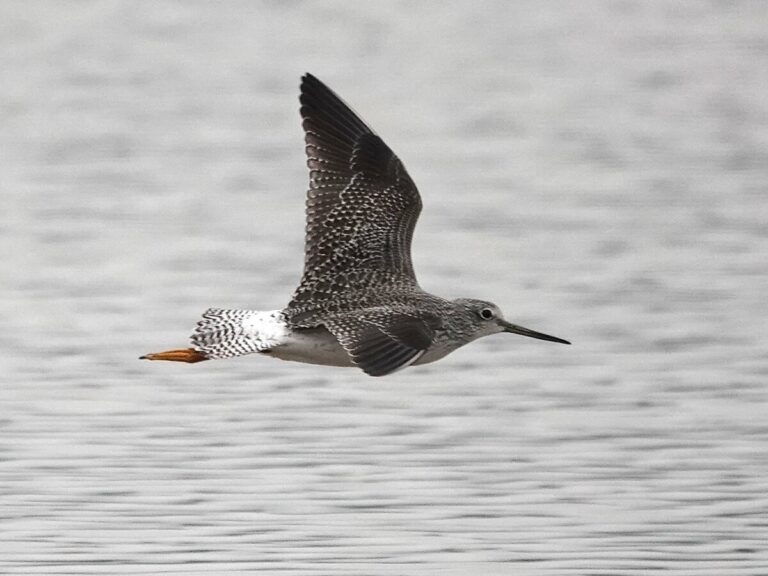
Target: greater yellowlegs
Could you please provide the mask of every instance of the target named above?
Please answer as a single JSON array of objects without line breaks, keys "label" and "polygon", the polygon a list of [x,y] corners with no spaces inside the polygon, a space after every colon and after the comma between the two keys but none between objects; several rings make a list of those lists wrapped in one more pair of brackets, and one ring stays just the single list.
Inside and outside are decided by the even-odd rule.
[{"label": "greater yellowlegs", "polygon": [[507,322],[498,307],[491,302],[463,298],[450,301],[425,292],[417,284],[411,258],[411,239],[422,205],[418,190],[398,157],[332,90],[308,73],[302,78],[300,99],[310,179],[306,203],[306,234],[304,275],[289,304],[282,310],[271,311],[208,309],[191,337],[193,347],[148,354],[143,359],[192,362],[233,357],[258,352],[286,360],[334,366],[357,366],[371,376],[383,376],[408,366],[433,362],[479,337],[506,332],[569,345],[568,341]]}]

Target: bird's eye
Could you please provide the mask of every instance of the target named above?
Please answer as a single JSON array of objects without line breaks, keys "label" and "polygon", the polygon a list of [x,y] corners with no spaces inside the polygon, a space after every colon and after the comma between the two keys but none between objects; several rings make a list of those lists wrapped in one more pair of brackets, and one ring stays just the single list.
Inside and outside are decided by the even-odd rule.
[{"label": "bird's eye", "polygon": [[482,308],[479,313],[482,319],[489,320],[494,318],[494,311],[490,308]]}]

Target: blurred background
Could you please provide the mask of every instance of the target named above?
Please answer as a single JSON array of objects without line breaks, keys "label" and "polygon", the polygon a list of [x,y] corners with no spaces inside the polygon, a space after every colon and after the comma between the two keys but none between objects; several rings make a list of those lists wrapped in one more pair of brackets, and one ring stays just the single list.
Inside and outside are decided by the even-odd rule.
[{"label": "blurred background", "polygon": [[[759,1],[413,2],[159,1],[0,2],[0,574],[218,574],[267,570],[289,574],[628,574],[765,575],[768,571],[768,300],[768,4]],[[502,334],[479,341],[438,363],[375,380],[356,370],[308,366],[255,357],[193,365],[139,362],[140,354],[184,345],[201,312],[210,306],[276,309],[285,305],[301,274],[306,174],[297,99],[299,76],[310,70],[345,98],[400,155],[420,188],[425,205],[413,246],[421,286],[445,297],[472,296],[496,301],[514,322],[574,341],[571,348]]]}]

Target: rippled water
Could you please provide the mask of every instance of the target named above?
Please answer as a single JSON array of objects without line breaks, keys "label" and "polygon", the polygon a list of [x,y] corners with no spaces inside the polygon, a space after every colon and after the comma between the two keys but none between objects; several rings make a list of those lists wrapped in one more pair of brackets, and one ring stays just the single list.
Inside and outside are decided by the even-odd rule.
[{"label": "rippled water", "polygon": [[[768,7],[762,2],[498,2],[481,3],[201,2],[5,2],[0,5],[0,247],[0,574],[199,574],[269,571],[296,574],[768,574],[768,333],[765,329],[768,282]],[[184,344],[200,312],[210,305],[275,309],[285,304],[301,270],[304,169],[296,99],[299,74],[315,72],[349,100],[403,158],[422,191],[425,208],[415,240],[415,261],[423,287],[446,296],[477,296],[497,301],[513,321],[575,341],[570,347],[501,335],[480,341],[436,364],[376,380],[352,370],[295,365],[257,357],[192,365],[138,362],[141,353]]]}]

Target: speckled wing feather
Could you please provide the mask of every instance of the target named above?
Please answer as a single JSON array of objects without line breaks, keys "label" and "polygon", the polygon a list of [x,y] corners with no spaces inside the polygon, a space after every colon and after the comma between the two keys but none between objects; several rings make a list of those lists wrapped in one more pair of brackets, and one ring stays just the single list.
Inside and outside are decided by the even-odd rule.
[{"label": "speckled wing feather", "polygon": [[302,80],[300,99],[311,183],[306,202],[306,234],[304,275],[284,314],[293,326],[310,326],[318,323],[318,314],[326,312],[342,312],[364,304],[372,304],[385,293],[390,297],[418,290],[410,255],[412,233],[421,209],[421,202],[417,189],[397,156],[341,99],[309,73]]},{"label": "speckled wing feather", "polygon": [[432,317],[419,317],[386,308],[375,308],[359,312],[335,315],[326,319],[325,325],[336,337],[341,345],[345,348],[353,362],[371,376],[384,376],[409,365],[415,361],[431,346],[435,333],[434,328],[439,319]]}]

